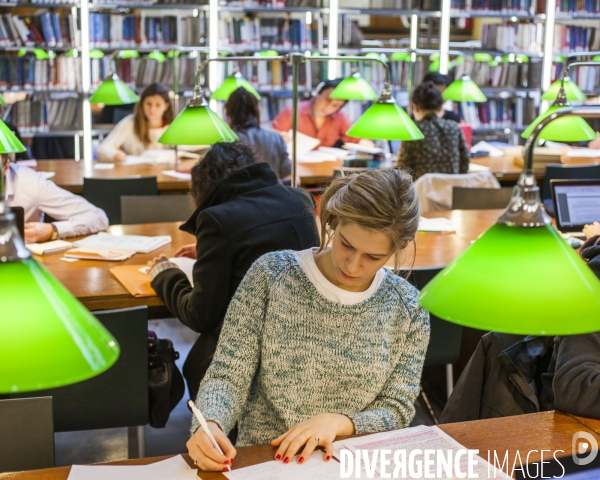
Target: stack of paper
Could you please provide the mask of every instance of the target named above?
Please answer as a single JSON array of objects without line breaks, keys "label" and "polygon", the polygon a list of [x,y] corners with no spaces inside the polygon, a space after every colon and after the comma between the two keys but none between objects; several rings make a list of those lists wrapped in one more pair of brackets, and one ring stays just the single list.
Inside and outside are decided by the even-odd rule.
[{"label": "stack of paper", "polygon": [[73,247],[73,244],[69,242],[61,240],[52,241],[43,243],[34,243],[26,245],[29,250],[33,253],[37,255],[49,255],[65,251]]},{"label": "stack of paper", "polygon": [[132,250],[137,253],[149,253],[165,245],[171,243],[171,238],[169,235],[163,236],[156,236],[152,237],[148,236],[126,235],[120,236],[113,235],[105,232],[101,232],[97,234],[89,236],[81,240],[74,242],[74,245],[78,247],[102,247],[111,249]]},{"label": "stack of paper", "polygon": [[96,260],[111,261],[121,261],[131,257],[136,253],[134,250],[117,249],[102,247],[86,246],[72,249],[67,251],[63,256],[70,258]]},{"label": "stack of paper", "polygon": [[360,144],[345,142],[342,147],[343,149],[352,150],[357,152],[370,154],[375,155],[379,154],[384,153],[383,149],[377,147],[373,147]]},{"label": "stack of paper", "polygon": [[455,231],[455,226],[453,221],[447,218],[443,217],[430,218],[420,217],[418,231],[422,232],[435,233],[449,233]]},{"label": "stack of paper", "polygon": [[165,170],[161,172],[164,175],[183,180],[191,181],[191,173],[179,172],[180,171],[170,170]]},{"label": "stack of paper", "polygon": [[596,158],[600,158],[600,149],[586,148],[578,148],[569,150],[564,154],[568,157],[575,157]]},{"label": "stack of paper", "polygon": [[486,152],[488,156],[495,157],[499,157],[503,156],[505,152],[502,150],[493,146],[486,142],[482,141],[471,147],[470,151],[471,153]]},{"label": "stack of paper", "polygon": [[104,480],[108,479],[115,480],[190,480],[197,479],[197,470],[190,467],[180,454],[166,460],[147,465],[131,465],[123,466],[101,465],[92,465],[88,466],[74,465],[72,466],[67,480]]},{"label": "stack of paper", "polygon": [[[302,132],[297,132],[297,147],[296,152],[298,158],[302,157],[306,154],[314,149],[320,145],[320,140],[301,133]],[[286,143],[287,150],[291,159],[292,156],[292,133],[291,129],[288,133],[290,141]]]},{"label": "stack of paper", "polygon": [[[126,165],[148,164],[152,165],[159,164],[167,164],[175,162],[175,150],[159,149],[155,149],[153,150],[146,150],[139,156],[128,155],[126,161],[120,164],[128,166]],[[198,160],[202,157],[199,154],[182,150],[178,150],[177,153],[178,158],[186,158]]]}]

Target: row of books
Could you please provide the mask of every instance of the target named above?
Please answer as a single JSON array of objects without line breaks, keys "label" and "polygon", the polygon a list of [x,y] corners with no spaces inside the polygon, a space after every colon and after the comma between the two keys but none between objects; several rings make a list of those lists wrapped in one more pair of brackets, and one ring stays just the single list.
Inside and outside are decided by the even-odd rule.
[{"label": "row of books", "polygon": [[[571,80],[575,81],[580,88],[585,92],[600,92],[600,71],[597,67],[591,66],[583,66],[581,67],[575,67],[569,71],[569,76]],[[552,68],[551,76],[553,81],[560,78],[565,64],[561,62],[554,62]]]},{"label": "row of books", "polygon": [[509,99],[492,99],[485,103],[479,103],[461,102],[456,104],[455,107],[462,121],[471,125],[474,129],[489,128],[508,128],[516,126],[521,126],[530,124],[534,120],[536,113],[535,104],[535,100],[531,98],[514,97]]},{"label": "row of books", "polygon": [[511,23],[509,24],[484,24],[482,27],[482,37],[481,35],[482,48],[487,49],[493,49],[508,52],[512,52],[517,51],[522,52],[541,53],[544,41],[544,28],[543,24],[533,23],[521,23],[517,24]]},{"label": "row of books", "polygon": [[[471,68],[467,72],[476,84],[481,87],[486,87],[499,88],[503,87],[514,88],[538,88],[541,86],[542,66],[542,62],[540,58],[536,58],[524,63],[514,62],[501,62],[494,66],[490,66],[488,62],[474,62]],[[456,76],[459,76],[458,71]]]},{"label": "row of books", "polygon": [[[218,3],[220,7],[263,8],[270,8],[275,9],[289,7],[298,7],[319,8],[324,6],[320,0],[240,0],[228,1],[222,0]],[[155,0],[97,0],[93,3],[96,5],[128,4],[137,5],[160,5],[179,4],[208,5],[208,1],[188,0],[163,0],[159,1]]]},{"label": "row of books", "polygon": [[535,12],[536,0],[451,0],[451,7],[452,11],[484,13],[500,12],[508,14],[520,14],[533,15]]},{"label": "row of books", "polygon": [[308,24],[304,19],[284,17],[259,17],[251,18],[245,17],[241,18],[229,15],[222,15],[220,19],[220,33],[219,46],[231,48],[242,51],[254,51],[262,49],[294,50],[301,51],[315,49],[317,44],[318,26],[316,22]]},{"label": "row of books", "polygon": [[82,102],[77,99],[45,100],[41,100],[33,98],[29,98],[25,101],[17,102],[11,105],[5,117],[18,128],[20,132],[24,134],[56,130],[75,129],[81,128],[82,108]]},{"label": "row of books", "polygon": [[121,48],[154,47],[160,48],[178,44],[178,29],[187,27],[190,22],[180,22],[177,16],[146,15],[143,11],[141,15],[126,15],[106,13],[90,13],[90,47],[95,48],[101,48],[116,47]]},{"label": "row of books", "polygon": [[600,27],[594,27],[572,26],[557,24],[554,29],[554,44],[553,48],[555,53],[583,52],[588,51],[595,51],[600,49]]},{"label": "row of books", "polygon": [[59,55],[53,58],[44,60],[37,60],[34,55],[27,55],[23,57],[0,56],[0,90],[38,90],[61,91],[75,91],[81,88],[81,58]]},{"label": "row of books", "polygon": [[339,16],[338,45],[345,47],[360,47],[364,38],[356,20],[352,19],[348,14],[343,14]]},{"label": "row of books", "polygon": [[33,15],[18,15],[6,14],[0,15],[0,45],[5,47],[20,46],[32,47],[36,46],[57,47],[75,47],[80,44],[80,33],[72,14],[62,14],[42,10]]},{"label": "row of books", "polygon": [[[556,0],[556,9],[557,13],[564,13],[582,17],[589,16],[597,16],[600,12],[600,0]],[[539,11],[541,13],[545,13],[545,1],[540,0]]]}]

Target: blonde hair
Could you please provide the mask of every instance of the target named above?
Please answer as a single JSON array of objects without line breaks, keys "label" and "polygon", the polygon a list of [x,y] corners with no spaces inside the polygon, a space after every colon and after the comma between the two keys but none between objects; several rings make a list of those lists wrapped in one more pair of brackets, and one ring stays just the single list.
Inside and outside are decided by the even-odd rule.
[{"label": "blonde hair", "polygon": [[389,170],[370,170],[360,174],[335,179],[328,187],[321,198],[320,211],[321,239],[320,252],[328,245],[337,226],[352,222],[362,228],[373,230],[386,234],[392,242],[395,253],[395,271],[399,269],[400,255],[414,238],[418,229],[420,211],[418,197],[411,176],[402,170],[391,169]]}]

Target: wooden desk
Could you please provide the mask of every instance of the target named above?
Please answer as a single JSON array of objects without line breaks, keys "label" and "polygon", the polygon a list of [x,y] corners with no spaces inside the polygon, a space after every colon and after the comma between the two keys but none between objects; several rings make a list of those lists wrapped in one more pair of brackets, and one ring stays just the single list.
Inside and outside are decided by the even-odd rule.
[{"label": "wooden desk", "polygon": [[[528,461],[533,462],[541,460],[540,450],[564,450],[564,454],[556,455],[561,456],[571,455],[572,449],[572,436],[579,431],[586,431],[600,440],[600,436],[586,427],[579,418],[556,411],[486,420],[440,425],[441,429],[467,448],[479,450],[479,455],[487,460],[487,452],[495,450],[501,459],[507,451],[511,469],[517,450],[525,464],[528,452],[532,451]],[[273,460],[276,448],[267,445],[261,446],[239,448],[235,461],[235,469]],[[12,473],[0,474],[0,480],[66,480],[71,467],[60,467],[58,468]],[[111,465],[142,465],[156,462],[168,457],[157,457],[116,462]],[[199,472],[198,476],[204,480],[219,480],[227,478],[220,473]],[[548,452],[543,459],[548,459]]]},{"label": "wooden desk", "polygon": [[[71,263],[60,260],[62,253],[45,256],[35,256],[62,284],[90,310],[114,309],[145,305],[155,309],[163,307],[158,313],[165,313],[163,302],[157,297],[134,298],[112,275],[109,270],[112,266],[127,264],[143,264],[161,254],[172,256],[181,246],[195,241],[194,237],[177,229],[181,223],[164,223],[139,225],[111,226],[108,231],[113,234],[152,235],[171,235],[172,243],[149,254],[137,254],[123,262],[114,262],[83,260]],[[500,210],[484,210],[433,212],[424,215],[432,217],[445,216],[456,222],[457,233],[447,234],[418,234],[416,238],[416,259],[413,268],[441,267],[446,266],[468,247],[473,240],[494,223],[501,212]],[[413,250],[409,245],[402,267],[410,268],[412,264]]]},{"label": "wooden desk", "polygon": [[[81,194],[83,190],[83,178],[123,178],[135,176],[156,176],[159,193],[163,194],[186,193],[190,190],[190,182],[161,174],[165,170],[173,170],[173,164],[149,165],[137,165],[125,166],[117,164],[112,170],[98,170],[92,169],[87,172],[83,161],[65,160],[37,160],[37,171],[55,172],[55,176],[50,179],[60,187],[74,193]],[[196,160],[184,160],[178,163],[185,168],[195,165]]]},{"label": "wooden desk", "polygon": [[[522,172],[523,168],[514,163],[514,156],[510,155],[506,155],[501,157],[480,157],[471,159],[471,163],[483,166],[488,167],[491,171],[501,183],[507,184],[516,182]],[[540,182],[544,179],[545,173],[545,168],[536,167],[534,170],[534,174],[538,182]]]}]

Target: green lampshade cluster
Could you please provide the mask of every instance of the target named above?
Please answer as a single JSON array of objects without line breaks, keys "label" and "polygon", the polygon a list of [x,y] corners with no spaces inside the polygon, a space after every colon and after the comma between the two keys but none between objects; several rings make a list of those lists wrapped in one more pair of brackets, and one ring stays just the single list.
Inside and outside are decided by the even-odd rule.
[{"label": "green lampshade cluster", "polygon": [[359,73],[356,73],[345,79],[334,89],[330,95],[330,98],[344,100],[371,101],[377,101],[378,96],[370,85]]},{"label": "green lampshade cluster", "polygon": [[[26,149],[22,143],[14,134],[2,120],[0,120],[0,154],[17,153],[24,152]],[[1,201],[5,200],[2,197],[0,200]],[[1,171],[0,174],[4,174]]]},{"label": "green lampshade cluster", "polygon": [[173,145],[210,145],[219,142],[235,142],[238,138],[231,128],[206,104],[196,106],[188,105],[174,120],[160,138],[158,143]]},{"label": "green lampshade cluster", "polygon": [[119,347],[114,338],[67,289],[33,259],[28,259],[0,264],[0,306],[3,318],[1,330],[3,346],[0,350],[0,393],[24,392],[57,387],[81,381],[99,374],[112,366],[119,356]]},{"label": "green lampshade cluster", "polygon": [[227,101],[232,93],[240,87],[244,88],[255,96],[258,101],[261,98],[257,91],[252,86],[238,71],[234,75],[227,77],[221,86],[209,97],[214,100],[220,100]]},{"label": "green lampshade cluster", "polygon": [[106,78],[90,98],[90,102],[93,104],[116,105],[120,105],[136,103],[139,101],[138,95],[132,90],[114,73],[111,77]]},{"label": "green lampshade cluster", "polygon": [[460,79],[453,81],[443,92],[441,97],[445,100],[450,100],[458,102],[485,102],[488,100],[481,90],[471,78],[465,75]]},{"label": "green lampshade cluster", "polygon": [[[583,101],[587,99],[587,97],[583,91],[579,87],[575,82],[568,77],[565,77],[564,80],[563,85],[566,97],[568,101]],[[562,81],[558,80],[553,82],[549,89],[540,97],[544,100],[554,101],[557,97],[561,87],[561,82]]]},{"label": "green lampshade cluster", "polygon": [[[595,139],[596,135],[594,131],[586,121],[580,117],[574,116],[565,116],[558,118],[549,124],[543,129],[538,137],[540,139],[551,140],[559,142],[568,142],[589,141]],[[539,123],[554,112],[566,106],[552,105],[542,114],[537,117],[521,135],[524,138],[528,138]]]},{"label": "green lampshade cluster", "polygon": [[551,335],[567,335],[594,332],[600,330],[600,281],[552,226],[537,228],[518,228],[497,224],[492,227],[460,256],[425,286],[419,297],[421,305],[435,315],[451,322],[479,329],[518,334]]},{"label": "green lampshade cluster", "polygon": [[356,122],[348,131],[346,134],[352,137],[373,139],[390,140],[401,140],[405,141],[416,140],[420,140],[424,138],[422,133],[402,108],[394,101],[374,103]]}]

